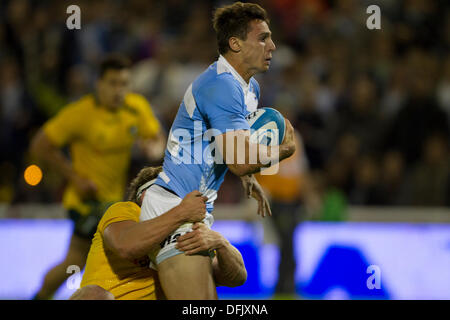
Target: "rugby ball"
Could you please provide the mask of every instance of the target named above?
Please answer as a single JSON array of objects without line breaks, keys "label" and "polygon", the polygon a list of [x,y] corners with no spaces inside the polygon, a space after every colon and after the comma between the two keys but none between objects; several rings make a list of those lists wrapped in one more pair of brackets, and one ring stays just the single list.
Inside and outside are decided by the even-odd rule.
[{"label": "rugby ball", "polygon": [[275,109],[266,107],[265,108],[261,108],[249,114],[246,118],[250,125],[251,132],[250,138],[250,142],[255,143],[262,144],[268,146],[272,146],[279,145],[283,142],[285,133],[285,120],[281,113]]}]

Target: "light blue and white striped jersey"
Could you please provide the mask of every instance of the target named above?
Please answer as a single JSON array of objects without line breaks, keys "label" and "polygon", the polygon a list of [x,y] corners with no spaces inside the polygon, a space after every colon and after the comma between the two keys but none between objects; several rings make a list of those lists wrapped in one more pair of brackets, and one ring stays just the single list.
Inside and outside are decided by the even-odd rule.
[{"label": "light blue and white striped jersey", "polygon": [[182,198],[191,191],[198,190],[208,198],[207,207],[209,214],[213,209],[213,204],[220,186],[228,169],[225,164],[214,163],[213,158],[214,153],[211,137],[222,134],[228,131],[251,129],[250,128],[245,116],[257,109],[259,95],[259,85],[253,77],[248,84],[226,60],[222,55],[218,60],[211,65],[188,87],[171,128],[168,139],[163,166],[163,170],[159,175],[155,183],[174,192]]}]

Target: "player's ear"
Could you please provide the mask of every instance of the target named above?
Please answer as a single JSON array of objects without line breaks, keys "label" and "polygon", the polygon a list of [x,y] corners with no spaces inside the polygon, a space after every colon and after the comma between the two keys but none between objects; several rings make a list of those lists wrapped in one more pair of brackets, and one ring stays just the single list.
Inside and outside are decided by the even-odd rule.
[{"label": "player's ear", "polygon": [[236,53],[240,52],[241,51],[241,47],[240,40],[236,37],[230,37],[229,40],[229,46],[231,50],[232,51]]}]

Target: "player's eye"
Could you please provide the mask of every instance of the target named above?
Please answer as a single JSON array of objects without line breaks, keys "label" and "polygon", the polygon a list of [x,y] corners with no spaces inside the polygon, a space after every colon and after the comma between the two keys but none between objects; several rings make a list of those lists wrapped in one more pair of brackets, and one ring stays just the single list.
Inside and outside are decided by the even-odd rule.
[{"label": "player's eye", "polygon": [[260,41],[265,41],[270,38],[269,34],[264,34],[260,37]]}]

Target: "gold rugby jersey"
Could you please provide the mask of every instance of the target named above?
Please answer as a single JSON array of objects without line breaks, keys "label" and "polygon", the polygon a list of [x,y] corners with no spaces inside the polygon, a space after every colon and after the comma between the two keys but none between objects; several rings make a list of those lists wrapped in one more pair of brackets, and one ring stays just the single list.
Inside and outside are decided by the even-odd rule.
[{"label": "gold rugby jersey", "polygon": [[112,223],[129,220],[139,222],[140,211],[140,207],[136,204],[132,202],[118,202],[111,206],[103,216],[98,225],[97,230],[94,236],[87,259],[85,270],[80,287],[91,285],[97,285],[112,293],[117,300],[152,300],[164,298],[158,280],[156,271],[149,268],[149,264],[150,260],[147,256],[134,262],[123,259],[111,251],[104,243],[103,234],[106,227]]},{"label": "gold rugby jersey", "polygon": [[[79,100],[66,106],[54,117],[44,125],[44,131],[52,143],[59,147],[69,146],[73,168],[79,175],[93,181],[98,187],[97,200],[103,202],[115,202],[123,199],[131,154],[131,147],[137,138],[153,138],[160,132],[160,125],[146,99],[141,95],[130,93],[125,96],[124,106],[113,111],[98,105],[96,97],[92,94],[83,97]],[[74,209],[84,215],[89,212],[89,207],[83,203],[74,186],[69,183],[64,193],[63,204],[66,209]]]}]

